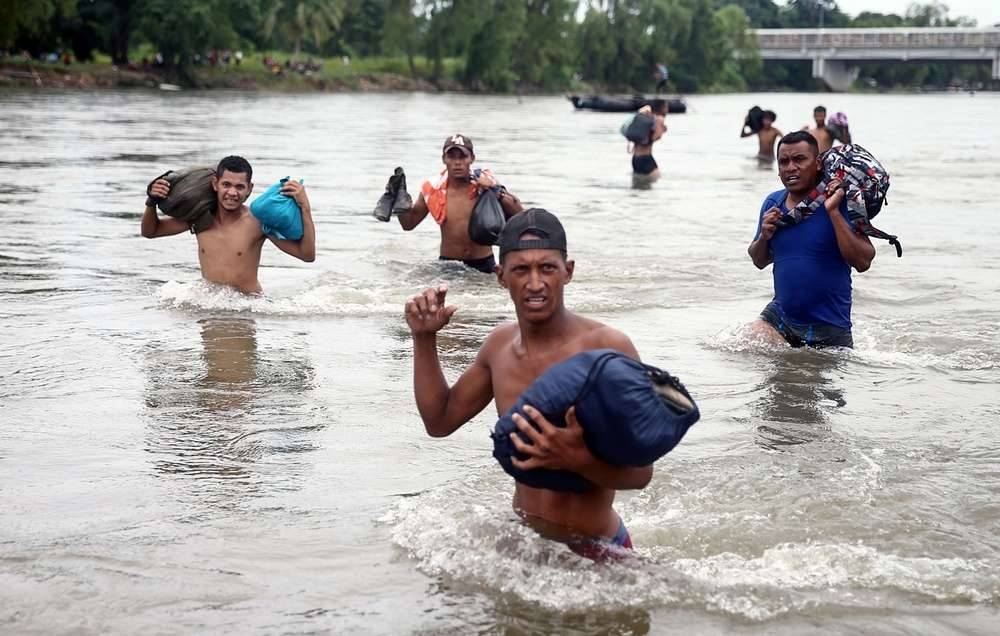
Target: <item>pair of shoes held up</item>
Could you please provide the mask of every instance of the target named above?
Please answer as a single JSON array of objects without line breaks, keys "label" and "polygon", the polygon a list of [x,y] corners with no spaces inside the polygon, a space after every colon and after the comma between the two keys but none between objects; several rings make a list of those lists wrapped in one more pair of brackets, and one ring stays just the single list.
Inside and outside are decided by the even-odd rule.
[{"label": "pair of shoes held up", "polygon": [[407,191],[404,170],[398,166],[386,184],[385,193],[381,196],[374,209],[373,216],[380,221],[388,222],[393,214],[402,214],[408,212],[413,206],[412,198]]}]

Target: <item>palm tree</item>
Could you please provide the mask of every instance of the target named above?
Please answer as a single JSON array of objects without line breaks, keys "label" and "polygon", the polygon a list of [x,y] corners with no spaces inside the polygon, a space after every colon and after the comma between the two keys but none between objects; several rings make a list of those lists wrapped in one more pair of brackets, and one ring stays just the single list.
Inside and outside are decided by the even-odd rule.
[{"label": "palm tree", "polygon": [[273,0],[267,12],[263,27],[264,38],[270,38],[276,28],[289,40],[294,41],[293,59],[297,59],[301,51],[303,38],[310,39],[317,49],[321,48],[333,31],[339,28],[344,9],[342,0]]}]

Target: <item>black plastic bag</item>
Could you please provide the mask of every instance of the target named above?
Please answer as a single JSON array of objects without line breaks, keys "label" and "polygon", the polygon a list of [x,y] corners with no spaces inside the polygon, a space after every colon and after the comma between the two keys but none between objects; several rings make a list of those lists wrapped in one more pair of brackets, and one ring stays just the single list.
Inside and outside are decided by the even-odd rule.
[{"label": "black plastic bag", "polygon": [[506,222],[506,218],[499,200],[498,194],[491,190],[485,190],[479,196],[472,211],[468,229],[469,239],[480,245],[496,245]]},{"label": "black plastic bag", "polygon": [[744,125],[750,128],[751,133],[757,133],[763,128],[763,119],[766,111],[756,105],[749,110],[745,119]]}]

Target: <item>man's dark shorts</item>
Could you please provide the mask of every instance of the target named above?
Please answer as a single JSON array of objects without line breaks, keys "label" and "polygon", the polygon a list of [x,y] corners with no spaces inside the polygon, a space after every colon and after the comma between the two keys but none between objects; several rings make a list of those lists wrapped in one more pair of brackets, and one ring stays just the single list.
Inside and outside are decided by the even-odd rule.
[{"label": "man's dark shorts", "polygon": [[632,155],[632,165],[634,173],[645,175],[653,172],[659,167],[652,155]]},{"label": "man's dark shorts", "polygon": [[479,259],[464,260],[440,256],[438,260],[445,261],[459,261],[468,267],[484,273],[493,274],[495,271],[496,264],[495,257],[491,254],[490,256]]},{"label": "man's dark shorts", "polygon": [[820,324],[801,326],[791,325],[783,321],[773,301],[765,307],[759,317],[775,328],[792,347],[802,347],[806,346],[815,348],[832,347],[842,347],[853,348],[852,331],[827,324]]}]

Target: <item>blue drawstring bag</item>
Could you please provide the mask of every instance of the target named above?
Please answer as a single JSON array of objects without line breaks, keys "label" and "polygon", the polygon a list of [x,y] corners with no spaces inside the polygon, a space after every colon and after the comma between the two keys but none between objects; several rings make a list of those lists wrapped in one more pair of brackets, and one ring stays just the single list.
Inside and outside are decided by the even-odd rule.
[{"label": "blue drawstring bag", "polygon": [[[493,454],[505,471],[519,482],[532,487],[569,492],[586,492],[596,486],[580,475],[564,470],[536,469],[526,471],[516,468],[511,461],[513,456],[521,460],[529,458],[515,449],[509,434],[517,430],[512,417],[516,412],[532,423],[522,409],[527,404],[541,412],[554,426],[565,427],[564,413],[572,406],[576,405],[576,416],[583,430],[584,441],[594,456],[612,465],[625,466],[645,466],[651,464],[674,448],[701,415],[690,394],[677,378],[662,370],[642,363],[614,350],[599,349],[579,353],[547,370],[526,389],[511,408],[499,419],[492,434],[494,446]],[[525,444],[531,441],[520,435]]]},{"label": "blue drawstring bag", "polygon": [[250,207],[251,212],[261,224],[263,233],[278,239],[299,240],[303,235],[303,226],[300,208],[293,198],[280,193],[282,186],[290,179],[286,177],[270,187],[256,199],[252,203]]}]

